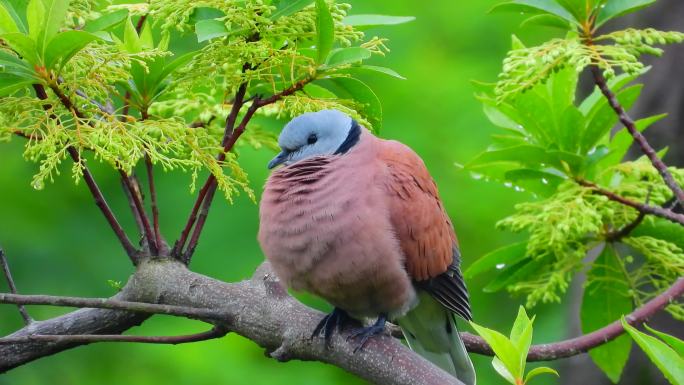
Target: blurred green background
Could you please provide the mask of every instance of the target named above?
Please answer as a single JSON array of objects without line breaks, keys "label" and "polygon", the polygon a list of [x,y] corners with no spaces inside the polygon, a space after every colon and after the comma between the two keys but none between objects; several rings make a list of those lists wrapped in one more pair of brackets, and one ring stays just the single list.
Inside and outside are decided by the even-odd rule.
[{"label": "blurred green background", "polygon": [[[495,230],[495,222],[512,212],[515,203],[528,197],[498,184],[474,180],[454,165],[465,162],[485,148],[494,129],[485,118],[479,103],[475,100],[470,80],[495,80],[513,32],[529,43],[549,38],[554,32],[543,28],[520,30],[518,15],[486,15],[496,0],[461,1],[445,0],[425,2],[355,0],[351,13],[375,13],[417,16],[413,23],[366,32],[388,37],[391,53],[385,58],[376,58],[376,64],[392,67],[408,78],[404,81],[377,77],[371,81],[384,106],[384,127],[379,135],[404,142],[420,154],[437,182],[461,242],[465,267],[487,252],[515,240],[515,236]],[[82,183],[75,187],[69,175],[70,164],[63,164],[63,173],[43,191],[34,191],[29,184],[37,166],[21,159],[23,140],[16,139],[0,147],[0,244],[7,252],[20,292],[78,296],[111,296],[115,291],[107,280],[125,282],[133,269]],[[266,357],[262,348],[235,334],[219,340],[178,346],[161,346],[126,344],[97,344],[81,347],[27,364],[0,377],[0,385],[67,384],[196,384],[359,384],[363,382],[337,368],[320,363],[300,362],[279,363]],[[258,225],[257,205],[243,194],[232,206],[218,197],[191,267],[197,271],[228,282],[248,278],[263,258],[256,239]],[[158,185],[163,231],[172,242],[183,224],[194,198],[188,191],[189,174],[159,176]],[[521,300],[502,293],[482,293],[485,279],[468,282],[476,322],[507,333]],[[537,315],[534,343],[549,342],[569,336],[568,323],[577,317],[568,304],[540,306],[530,312]],[[117,175],[102,164],[93,164],[95,175],[121,220],[133,228]],[[206,325],[159,315],[130,333],[154,335],[181,334],[204,330]],[[241,163],[249,174],[253,190],[260,192],[267,175],[266,162],[274,155],[267,150],[257,151],[241,146]],[[0,336],[21,327],[20,317],[12,306],[0,306]],[[491,368],[490,358],[474,356],[480,384],[504,384]],[[62,313],[65,309],[30,307],[31,314],[38,319]],[[325,303],[306,297],[306,301],[325,310]],[[556,383],[554,378],[538,378],[535,384]],[[0,290],[7,290],[2,281]]]}]

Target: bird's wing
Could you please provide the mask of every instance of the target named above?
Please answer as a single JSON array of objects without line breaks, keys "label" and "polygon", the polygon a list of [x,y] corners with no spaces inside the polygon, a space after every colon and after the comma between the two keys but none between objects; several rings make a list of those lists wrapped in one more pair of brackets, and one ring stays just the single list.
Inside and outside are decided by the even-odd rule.
[{"label": "bird's wing", "polygon": [[428,291],[444,306],[466,319],[470,319],[470,309],[467,291],[460,270],[460,255],[453,227],[440,199],[436,185],[420,157],[408,147],[396,141],[384,141],[379,157],[386,168],[385,177],[383,181],[385,191],[387,195],[390,220],[405,257],[406,270],[412,279],[422,288]]}]

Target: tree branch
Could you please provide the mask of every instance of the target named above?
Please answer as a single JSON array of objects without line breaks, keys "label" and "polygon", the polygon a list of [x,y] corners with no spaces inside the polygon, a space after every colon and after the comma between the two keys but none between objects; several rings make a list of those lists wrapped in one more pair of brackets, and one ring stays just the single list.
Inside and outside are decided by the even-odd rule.
[{"label": "tree branch", "polygon": [[226,335],[228,331],[220,327],[215,327],[210,330],[205,332],[195,334],[179,336],[142,336],[111,334],[112,335],[29,335],[18,337],[12,337],[0,338],[0,345],[11,344],[17,344],[34,342],[51,343],[66,343],[87,344],[97,342],[126,342],[156,344],[180,344],[198,342],[220,338]]},{"label": "tree branch", "polygon": [[[163,309],[155,306],[172,306],[174,310],[211,311],[200,319],[244,336],[265,348],[271,357],[283,361],[294,359],[321,361],[340,367],[375,384],[422,385],[460,385],[461,382],[409,350],[398,341],[387,335],[375,336],[360,353],[354,353],[355,346],[345,341],[351,330],[346,329],[334,336],[328,348],[322,338],[311,338],[311,333],[324,314],[307,307],[288,295],[266,263],[259,268],[252,278],[238,283],[228,284],[191,272],[182,264],[174,261],[149,259],[142,261],[124,289],[112,300],[82,299],[68,300],[69,306],[81,303],[85,306],[107,306],[111,309],[129,306],[135,311]],[[33,335],[84,335],[120,333],[145,319],[144,315],[118,310],[82,309],[56,318],[35,323],[29,328],[25,328],[5,338],[15,338]],[[66,341],[47,344],[41,341],[0,345],[0,373],[47,355],[53,354],[91,341]],[[57,297],[30,297],[31,303],[46,302],[57,304],[64,300]],[[1,302],[15,302],[28,300],[26,296],[3,295]],[[163,302],[165,305],[154,305],[142,302]]]},{"label": "tree branch", "polygon": [[635,209],[642,213],[654,215],[684,226],[684,215],[676,213],[670,210],[664,208],[636,202],[627,198],[618,195],[595,184],[595,183],[581,179],[576,179],[577,183],[583,186],[591,189],[596,193],[606,196],[610,200],[617,202]]},{"label": "tree branch", "polygon": [[650,145],[646,139],[637,128],[635,122],[626,112],[615,95],[609,87],[600,69],[596,65],[591,65],[591,71],[595,82],[609,103],[609,104],[618,116],[621,122],[629,132],[642,151],[650,160],[653,165],[660,174],[666,184],[674,194],[680,204],[684,206],[684,191],[676,182],[663,161],[658,157],[657,153]]},{"label": "tree branch", "polygon": [[139,190],[137,192],[132,183],[131,178],[126,172],[121,169],[118,169],[122,180],[127,189],[132,193],[128,195],[132,198],[133,203],[140,219],[144,230],[144,235],[150,248],[150,252],[154,255],[158,255],[158,247],[155,241],[155,236],[144,208]]},{"label": "tree branch", "polygon": [[[17,294],[17,289],[12,276],[6,256],[3,249],[0,246],[0,264],[2,265],[2,269],[9,288],[12,294]],[[23,320],[25,325],[29,325],[33,322],[24,305],[20,304],[19,303],[18,308],[19,312]]]},{"label": "tree branch", "polygon": [[147,174],[150,193],[153,221],[153,226],[155,243],[160,254],[165,255],[168,253],[168,248],[163,239],[160,231],[159,214],[156,189],[154,179],[154,171],[152,161],[149,155],[147,153],[145,156],[146,172]]}]

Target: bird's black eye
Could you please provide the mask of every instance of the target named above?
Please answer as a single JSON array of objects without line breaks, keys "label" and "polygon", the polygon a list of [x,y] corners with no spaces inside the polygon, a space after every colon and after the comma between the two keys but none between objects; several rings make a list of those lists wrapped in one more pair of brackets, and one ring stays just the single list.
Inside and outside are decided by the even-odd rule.
[{"label": "bird's black eye", "polygon": [[310,145],[316,143],[318,138],[317,139],[317,135],[314,133],[313,133],[309,135],[307,139],[307,143]]}]

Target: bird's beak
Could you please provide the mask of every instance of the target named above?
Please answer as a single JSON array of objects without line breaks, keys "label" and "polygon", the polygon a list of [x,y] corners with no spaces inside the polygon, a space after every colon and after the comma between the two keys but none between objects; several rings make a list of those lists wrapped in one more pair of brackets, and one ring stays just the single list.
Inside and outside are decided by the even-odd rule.
[{"label": "bird's beak", "polygon": [[287,161],[290,154],[290,152],[286,150],[283,150],[274,158],[268,163],[268,169],[272,169],[277,166],[282,164]]}]

